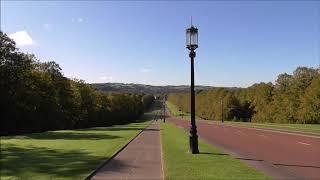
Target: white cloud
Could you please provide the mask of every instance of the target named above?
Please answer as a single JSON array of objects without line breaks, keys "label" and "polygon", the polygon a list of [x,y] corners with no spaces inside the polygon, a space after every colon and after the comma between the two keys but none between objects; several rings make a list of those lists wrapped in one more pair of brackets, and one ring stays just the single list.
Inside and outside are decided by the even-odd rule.
[{"label": "white cloud", "polygon": [[142,69],[141,67],[140,72],[145,73],[151,72],[152,70],[153,69],[149,67],[145,67],[143,68]]},{"label": "white cloud", "polygon": [[74,23],[81,23],[85,21],[85,19],[81,17],[77,17],[79,18],[71,18],[71,21]]},{"label": "white cloud", "polygon": [[27,32],[23,30],[24,31],[19,31],[9,35],[9,37],[15,41],[18,46],[23,46],[34,45],[35,43],[33,39],[31,37]]}]

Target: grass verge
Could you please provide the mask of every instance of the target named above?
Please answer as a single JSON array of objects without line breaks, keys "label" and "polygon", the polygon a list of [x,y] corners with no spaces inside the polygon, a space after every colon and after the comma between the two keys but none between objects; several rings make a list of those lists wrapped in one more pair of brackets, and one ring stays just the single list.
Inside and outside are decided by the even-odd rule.
[{"label": "grass verge", "polygon": [[234,159],[228,155],[224,154],[219,150],[205,143],[199,139],[199,146],[200,154],[193,155],[188,152],[188,136],[186,132],[169,123],[164,123],[166,124],[161,124],[161,137],[163,153],[164,163],[165,179],[235,179],[270,179],[263,174],[244,164],[239,161]]},{"label": "grass verge", "polygon": [[[225,121],[223,122],[226,124],[246,127],[253,128],[257,128],[275,130],[286,131],[296,133],[304,133],[316,135],[320,136],[320,124],[294,124],[274,123],[261,123],[245,122]],[[170,115],[185,120],[190,120],[190,113],[181,112],[179,113],[178,109],[175,105],[170,102],[167,101],[167,108],[170,113]],[[205,121],[209,123],[221,123],[220,121],[206,120],[204,120],[198,117],[195,119]],[[178,115],[181,114],[180,116]]]},{"label": "grass verge", "polygon": [[274,130],[279,130],[292,132],[305,133],[312,134],[320,136],[320,124],[289,124],[271,123],[259,123],[241,122],[237,122],[225,121],[225,123],[232,125],[248,127],[255,128],[267,129]]},{"label": "grass verge", "polygon": [[119,149],[128,142],[151,122],[147,121],[139,123],[133,123],[125,125],[120,125],[102,128],[95,128],[76,130],[72,130],[52,131],[41,133],[28,134],[19,136],[1,137],[1,170],[0,168],[1,179],[83,179],[98,167],[102,163],[109,158]]}]

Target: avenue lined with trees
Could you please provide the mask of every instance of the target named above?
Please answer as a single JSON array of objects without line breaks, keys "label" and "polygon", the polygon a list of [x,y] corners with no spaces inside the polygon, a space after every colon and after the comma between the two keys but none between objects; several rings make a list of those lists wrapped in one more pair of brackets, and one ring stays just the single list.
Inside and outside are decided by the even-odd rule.
[{"label": "avenue lined with trees", "polygon": [[[320,124],[320,69],[304,67],[298,67],[293,73],[292,75],[285,73],[279,75],[275,83],[261,83],[255,84],[247,88],[216,88],[206,91],[198,91],[196,94],[196,115],[201,118],[209,120],[221,120],[223,111],[223,117],[227,120],[241,121],[264,122],[291,123]],[[190,93],[173,93],[168,96],[168,100],[175,105],[182,111],[186,112],[190,112]]]},{"label": "avenue lined with trees", "polygon": [[108,126],[116,124],[121,124],[133,122],[152,104],[153,96],[149,95],[124,93],[105,93],[96,90],[81,80],[73,80],[66,78],[58,64],[53,61],[45,62],[40,62],[34,55],[21,52],[16,47],[15,42],[0,30],[0,41],[1,45],[0,54],[0,97],[1,119],[0,134],[5,135],[18,134],[51,130],[83,128],[98,126]]},{"label": "avenue lined with trees", "polygon": [[[222,3],[205,2],[171,3],[158,3],[68,2],[29,2],[1,2],[0,57],[0,145],[0,179],[83,179],[87,180],[110,179],[250,179],[262,180],[271,179],[320,179],[320,62],[314,65],[320,55],[319,47],[320,43],[320,24],[317,12],[320,8],[320,3]],[[194,73],[197,66],[201,71],[201,77]],[[199,82],[213,84],[213,86],[196,84],[198,78]],[[221,82],[220,87],[214,86],[217,82]],[[183,40],[187,51],[183,51]],[[190,24],[185,21],[190,16]],[[185,29],[185,39],[181,38]],[[193,24],[193,15],[197,25]]]}]

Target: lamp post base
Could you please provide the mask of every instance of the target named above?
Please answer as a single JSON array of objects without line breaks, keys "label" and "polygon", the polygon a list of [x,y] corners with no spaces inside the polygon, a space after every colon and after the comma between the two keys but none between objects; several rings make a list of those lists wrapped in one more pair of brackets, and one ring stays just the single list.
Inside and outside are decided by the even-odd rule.
[{"label": "lamp post base", "polygon": [[198,144],[198,136],[196,135],[191,135],[189,138],[189,151],[193,154],[197,154],[199,153]]}]

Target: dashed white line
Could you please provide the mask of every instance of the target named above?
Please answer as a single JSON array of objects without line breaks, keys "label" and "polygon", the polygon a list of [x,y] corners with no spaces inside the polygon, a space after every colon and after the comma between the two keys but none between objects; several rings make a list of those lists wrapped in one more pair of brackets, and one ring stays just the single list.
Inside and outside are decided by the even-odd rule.
[{"label": "dashed white line", "polygon": [[306,145],[312,145],[307,143],[302,142],[298,142],[299,144]]},{"label": "dashed white line", "polygon": [[239,130],[235,130],[237,131],[234,133],[240,134],[246,136],[247,136],[245,133]]},{"label": "dashed white line", "polygon": [[265,140],[270,141],[272,140],[267,136],[262,134],[259,134],[259,136],[263,137]]},{"label": "dashed white line", "polygon": [[269,138],[267,136],[263,135],[260,134],[259,136],[266,138]]}]

